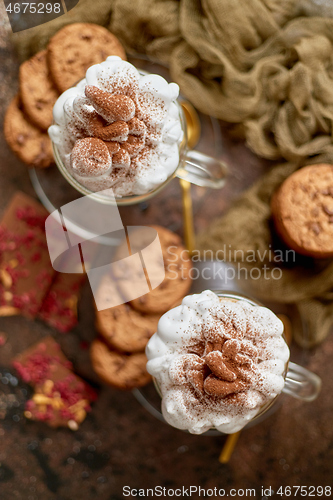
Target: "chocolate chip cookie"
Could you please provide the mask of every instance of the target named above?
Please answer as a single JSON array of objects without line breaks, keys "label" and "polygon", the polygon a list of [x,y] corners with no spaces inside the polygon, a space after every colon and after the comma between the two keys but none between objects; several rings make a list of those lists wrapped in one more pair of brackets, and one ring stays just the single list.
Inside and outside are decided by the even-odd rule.
[{"label": "chocolate chip cookie", "polygon": [[19,76],[21,100],[25,111],[31,122],[45,131],[52,123],[52,113],[53,107],[59,95],[59,93],[55,87],[51,79],[47,63],[47,51],[43,50],[25,62],[20,67]]},{"label": "chocolate chip cookie", "polygon": [[24,113],[19,96],[16,96],[11,102],[7,109],[4,121],[4,133],[6,141],[15,154],[27,165],[39,168],[44,168],[49,166],[53,161],[53,157],[51,141],[47,134],[28,121],[27,117]]},{"label": "chocolate chip cookie", "polygon": [[333,165],[325,164],[318,164],[305,167],[298,170],[285,180],[273,197],[271,204],[273,218],[277,232],[286,244],[300,254],[316,258],[333,258]]},{"label": "chocolate chip cookie", "polygon": [[188,253],[183,245],[179,236],[167,229],[160,226],[151,226],[156,230],[158,234],[163,256],[165,275],[164,279],[161,284],[148,293],[136,299],[129,301],[135,309],[144,313],[159,314],[163,314],[175,305],[174,304],[186,295],[191,286],[191,275],[192,263]]},{"label": "chocolate chip cookie", "polygon": [[150,382],[151,378],[146,369],[147,359],[145,353],[136,353],[130,354],[120,353],[109,348],[103,341],[97,339],[92,342],[90,351],[93,368],[99,377],[107,384],[122,390],[130,390],[134,388],[143,386]]},{"label": "chocolate chip cookie", "polygon": [[161,314],[154,314],[148,315],[137,311],[127,304],[123,304],[112,308],[97,312],[96,317],[96,323],[97,329],[106,342],[113,348],[123,352],[136,352],[143,351],[150,337],[156,332],[157,326]]},{"label": "chocolate chip cookie", "polygon": [[60,92],[63,92],[75,84],[84,77],[87,70],[90,66],[100,63],[106,59],[109,55],[117,55],[126,61],[126,55],[124,49],[118,39],[104,27],[98,25],[86,23],[75,23],[66,26],[56,33],[51,39],[48,46],[48,61],[52,78]]}]

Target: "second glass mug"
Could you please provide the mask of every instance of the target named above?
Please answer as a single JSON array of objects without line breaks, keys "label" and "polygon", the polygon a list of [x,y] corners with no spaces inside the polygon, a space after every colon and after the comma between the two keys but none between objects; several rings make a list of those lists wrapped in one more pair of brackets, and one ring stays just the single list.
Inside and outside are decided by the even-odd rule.
[{"label": "second glass mug", "polygon": [[[117,206],[126,206],[144,202],[158,193],[175,177],[186,180],[196,185],[211,188],[220,188],[224,186],[227,172],[227,167],[223,162],[195,150],[188,149],[188,135],[186,119],[182,106],[177,102],[182,129],[184,133],[183,139],[179,146],[179,163],[175,171],[161,184],[149,192],[144,194],[126,196],[116,199]],[[61,173],[71,186],[83,195],[88,195],[96,201],[105,204],[113,205],[115,202],[113,197],[110,197],[91,191],[79,183],[70,173],[65,166],[61,158],[56,144],[52,143],[55,161],[57,166]],[[140,70],[142,74],[146,73]]]},{"label": "second glass mug", "polygon": [[[285,384],[282,392],[263,405],[259,412],[244,426],[250,427],[265,419],[269,415],[269,411],[276,404],[282,393],[289,395],[306,402],[310,402],[315,400],[319,394],[321,389],[321,379],[314,373],[299,365],[294,363],[289,360],[287,363],[284,375]],[[237,294],[230,292],[212,290],[222,299],[226,299],[236,301],[243,300],[256,307],[266,307],[259,302],[237,293]],[[143,405],[149,411],[160,420],[165,421],[161,413],[159,415],[151,403],[144,398],[141,391],[136,388],[133,392],[135,396]],[[158,382],[153,377],[153,381],[157,392],[161,398],[162,397]],[[205,433],[205,435],[220,434],[224,433],[215,429],[210,430]]]}]

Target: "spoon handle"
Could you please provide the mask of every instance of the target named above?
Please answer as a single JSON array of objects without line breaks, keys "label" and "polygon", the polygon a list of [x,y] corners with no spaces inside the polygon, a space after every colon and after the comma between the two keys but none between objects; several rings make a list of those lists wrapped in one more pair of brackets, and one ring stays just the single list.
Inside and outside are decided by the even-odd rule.
[{"label": "spoon handle", "polygon": [[226,440],[222,449],[221,453],[219,457],[219,462],[223,464],[228,463],[230,459],[235,447],[241,432],[239,431],[237,432],[229,435]]},{"label": "spoon handle", "polygon": [[182,191],[183,220],[184,222],[184,237],[186,248],[188,249],[190,256],[191,256],[195,247],[195,238],[193,216],[193,211],[191,193],[191,183],[183,179],[179,179],[180,184]]}]

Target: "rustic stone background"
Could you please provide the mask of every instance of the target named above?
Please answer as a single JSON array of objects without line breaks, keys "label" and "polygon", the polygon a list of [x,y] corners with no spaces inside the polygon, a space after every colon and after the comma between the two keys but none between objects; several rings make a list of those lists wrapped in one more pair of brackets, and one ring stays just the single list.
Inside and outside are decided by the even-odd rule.
[{"label": "rustic stone background", "polygon": [[[285,397],[282,406],[264,422],[243,432],[229,464],[221,465],[217,460],[226,437],[211,437],[195,436],[173,429],[152,417],[134,398],[132,394],[101,387],[99,398],[89,416],[76,434],[66,429],[56,430],[23,419],[21,407],[16,408],[0,421],[0,500],[68,500],[83,499],[115,500],[123,498],[121,489],[126,485],[136,488],[147,488],[160,485],[172,488],[195,485],[205,488],[256,488],[260,500],[261,485],[277,491],[279,486],[309,485],[328,485],[332,483],[333,455],[333,336],[315,350],[306,354],[293,346],[293,359],[303,362],[323,378],[323,391],[316,402],[309,404]],[[32,322],[20,317],[0,318],[0,331],[6,334],[7,341],[0,349],[0,373],[15,372],[10,366],[10,358],[47,334],[52,333],[61,344],[65,352],[73,361],[78,372],[99,386],[91,370],[86,344],[95,336],[93,312],[90,290],[85,288],[80,307],[80,324],[74,331],[66,335],[59,335],[40,322]],[[210,131],[203,135],[200,146],[207,153],[216,154],[225,160],[231,170],[225,189],[213,192],[198,188],[192,188],[196,213],[196,229],[201,230],[213,217],[222,214],[234,197],[257,178],[266,166],[240,143],[232,140],[225,125],[221,124],[221,137],[212,147]],[[2,131],[3,115],[10,100],[18,89],[18,63],[10,42],[10,28],[2,2],[0,4],[0,217],[10,197],[19,189],[35,197],[25,165],[18,161],[5,143]],[[147,206],[135,211],[125,210],[123,215],[125,222],[160,222],[182,234],[180,193],[176,180],[168,192],[156,198]],[[0,381],[0,396],[11,388]],[[210,121],[202,117],[204,124]]]}]

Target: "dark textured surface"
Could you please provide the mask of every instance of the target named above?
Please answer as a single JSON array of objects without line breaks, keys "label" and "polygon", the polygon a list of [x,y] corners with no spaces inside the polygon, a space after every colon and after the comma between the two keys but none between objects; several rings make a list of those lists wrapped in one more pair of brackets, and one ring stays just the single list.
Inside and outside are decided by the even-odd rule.
[{"label": "dark textured surface", "polygon": [[[133,395],[101,387],[99,398],[89,416],[76,433],[66,430],[53,430],[42,424],[29,422],[24,419],[20,405],[13,408],[4,419],[0,418],[0,500],[70,500],[83,499],[115,500],[123,498],[122,488],[126,485],[136,488],[149,488],[159,485],[171,488],[194,485],[206,488],[255,488],[260,499],[261,486],[271,487],[276,491],[279,485],[327,485],[332,483],[333,449],[333,428],[332,424],[333,404],[333,336],[303,359],[309,367],[323,378],[323,391],[316,402],[308,404],[285,397],[278,411],[261,424],[242,432],[238,444],[228,465],[221,465],[217,459],[226,437],[213,437],[193,436],[171,428],[155,419],[134,399]],[[214,217],[221,214],[235,196],[255,179],[263,169],[263,164],[240,143],[233,142],[222,127],[221,143],[217,152],[229,164],[231,174],[223,191],[214,192],[199,188],[192,189],[195,202],[197,231],[201,229]],[[85,289],[80,306],[80,324],[74,331],[66,335],[53,333],[75,365],[80,374],[97,383],[92,373],[86,346],[95,335],[92,303],[89,289]],[[14,375],[9,359],[51,331],[42,322],[32,322],[20,317],[0,318],[0,331],[6,333],[7,341],[0,349],[0,372],[5,375],[8,370]],[[12,195],[19,189],[34,196],[26,167],[17,160],[7,146],[0,131],[0,216]],[[5,109],[17,90],[18,65],[10,45],[8,23],[0,3],[0,111],[1,129]],[[126,218],[132,222],[160,222],[181,233],[181,207],[178,185],[173,185],[169,192],[153,201],[145,211],[127,211]],[[0,392],[9,393],[12,385],[0,382]],[[292,354],[295,360],[305,357],[295,346]],[[23,386],[11,389],[21,397]]]}]

